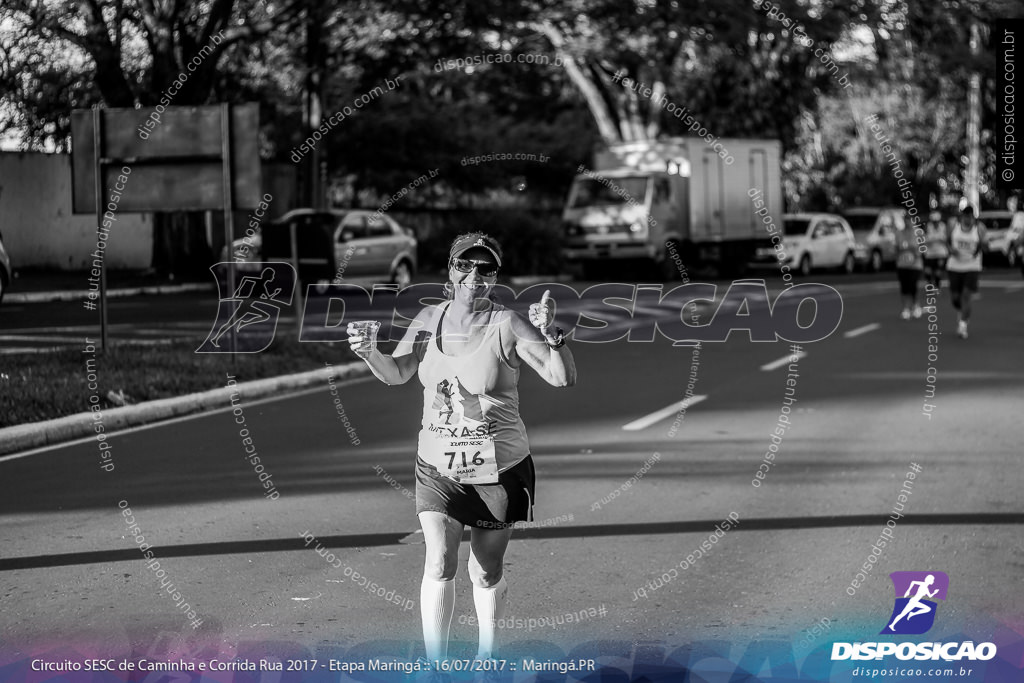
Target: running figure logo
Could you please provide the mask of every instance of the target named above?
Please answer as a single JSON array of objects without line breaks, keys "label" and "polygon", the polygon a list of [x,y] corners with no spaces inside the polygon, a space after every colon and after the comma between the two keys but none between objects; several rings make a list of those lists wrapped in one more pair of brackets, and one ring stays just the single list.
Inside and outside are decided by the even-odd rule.
[{"label": "running figure logo", "polygon": [[879,633],[911,635],[926,633],[933,625],[936,614],[937,603],[932,598],[945,601],[950,578],[942,571],[899,571],[890,574],[896,594],[895,604],[887,626]]},{"label": "running figure logo", "polygon": [[478,397],[463,386],[457,376],[450,379],[443,379],[437,384],[432,408],[438,411],[438,418],[444,418],[443,425],[451,425],[454,416],[456,425],[468,419],[477,422],[483,422],[482,408]]},{"label": "running figure logo", "polygon": [[[217,279],[221,294],[217,317],[208,337],[195,353],[231,353],[230,333],[236,334],[235,351],[241,353],[257,353],[266,349],[273,341],[282,306],[290,306],[295,285],[295,277],[292,265],[284,262],[255,264],[263,268],[258,275],[244,275],[236,278],[236,289],[229,298],[223,296],[227,280],[226,276]],[[223,263],[210,267],[216,274],[218,267],[233,268],[235,263]]]}]

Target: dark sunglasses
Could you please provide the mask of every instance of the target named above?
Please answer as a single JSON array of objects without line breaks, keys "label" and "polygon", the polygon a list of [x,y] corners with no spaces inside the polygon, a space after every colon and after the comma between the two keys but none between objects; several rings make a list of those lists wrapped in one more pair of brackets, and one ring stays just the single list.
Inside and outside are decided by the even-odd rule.
[{"label": "dark sunglasses", "polygon": [[467,259],[455,258],[452,262],[453,267],[460,272],[468,274],[475,268],[480,275],[486,277],[493,277],[498,271],[498,265],[488,262],[480,262],[472,261]]}]

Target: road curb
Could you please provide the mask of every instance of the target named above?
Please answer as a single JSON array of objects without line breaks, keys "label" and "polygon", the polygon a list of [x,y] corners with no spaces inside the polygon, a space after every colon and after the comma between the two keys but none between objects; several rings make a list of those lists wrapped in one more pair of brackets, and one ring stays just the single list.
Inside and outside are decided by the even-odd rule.
[{"label": "road curb", "polygon": [[[361,360],[342,365],[327,367],[305,372],[244,382],[205,391],[106,410],[99,413],[102,419],[102,434],[215,408],[223,408],[230,405],[230,396],[237,392],[243,400],[260,398],[285,391],[300,389],[323,383],[325,387],[329,378],[339,381],[369,374],[369,369]],[[10,454],[29,449],[58,444],[96,434],[94,412],[86,412],[44,421],[0,429],[0,455]]]},{"label": "road curb", "polygon": [[[200,283],[187,283],[178,285],[160,285],[110,289],[106,292],[108,297],[123,297],[143,295],[160,295],[202,291],[216,291],[215,285]],[[90,290],[56,290],[54,291],[30,292],[21,293],[15,292],[9,292],[4,296],[6,303],[42,303],[58,301],[72,301],[86,299],[90,295]]]}]

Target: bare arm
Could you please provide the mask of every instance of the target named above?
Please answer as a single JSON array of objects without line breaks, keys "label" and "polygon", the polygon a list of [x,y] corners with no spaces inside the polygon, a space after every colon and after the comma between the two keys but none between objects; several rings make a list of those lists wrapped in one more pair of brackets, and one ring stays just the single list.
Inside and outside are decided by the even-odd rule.
[{"label": "bare arm", "polygon": [[552,348],[539,330],[519,314],[512,311],[512,327],[515,337],[515,352],[548,383],[557,387],[573,386],[576,382],[577,374],[573,356],[566,344],[557,349]]},{"label": "bare arm", "polygon": [[375,343],[371,346],[368,341],[357,335],[353,335],[352,328],[349,328],[349,341],[353,351],[365,361],[374,375],[387,385],[404,384],[415,374],[418,369],[420,354],[417,353],[417,344],[425,343],[420,335],[426,328],[432,316],[432,309],[424,308],[416,317],[407,329],[392,355],[385,355],[377,349]]}]

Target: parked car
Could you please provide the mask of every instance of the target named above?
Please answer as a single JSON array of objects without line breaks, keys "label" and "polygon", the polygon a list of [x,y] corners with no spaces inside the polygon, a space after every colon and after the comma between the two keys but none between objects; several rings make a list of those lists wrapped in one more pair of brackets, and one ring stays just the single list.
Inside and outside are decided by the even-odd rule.
[{"label": "parked car", "polygon": [[242,271],[255,268],[254,261],[291,260],[291,234],[294,226],[297,246],[299,278],[304,284],[327,284],[335,281],[368,283],[388,282],[403,288],[410,283],[417,266],[417,241],[411,229],[402,226],[389,216],[366,210],[331,210],[295,209],[267,225],[257,234],[234,240],[231,257],[224,249],[221,256],[223,261],[234,260],[240,264],[236,267]]},{"label": "parked car", "polygon": [[858,265],[872,272],[877,272],[887,267],[896,265],[896,245],[895,240],[896,230],[902,228],[905,222],[903,209],[894,207],[861,207],[848,209],[843,215],[852,229],[857,244],[855,256]]},{"label": "parked car", "polygon": [[978,221],[984,226],[987,237],[987,256],[991,259],[1009,261],[1010,265],[1014,265],[1014,259],[1010,255],[1010,240],[1009,229],[1012,222],[1013,213],[1009,211],[990,210],[979,212]]},{"label": "parked car", "polygon": [[765,241],[755,250],[755,261],[749,265],[756,267],[771,264],[785,264],[802,275],[809,275],[814,268],[839,268],[848,274],[855,270],[856,243],[850,226],[842,216],[827,213],[784,214],[782,243],[786,259],[778,262],[776,249]]},{"label": "parked car", "polygon": [[12,278],[12,271],[9,256],[4,247],[2,234],[0,234],[0,302],[2,302],[3,297],[9,286]]}]

